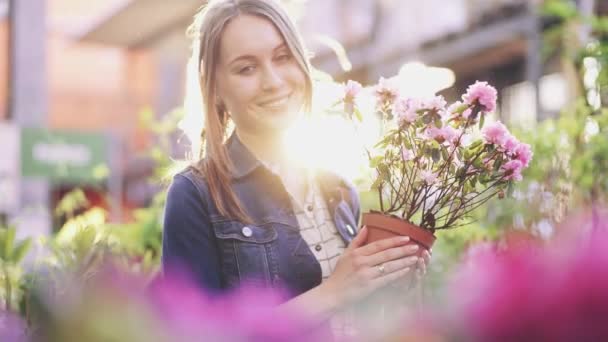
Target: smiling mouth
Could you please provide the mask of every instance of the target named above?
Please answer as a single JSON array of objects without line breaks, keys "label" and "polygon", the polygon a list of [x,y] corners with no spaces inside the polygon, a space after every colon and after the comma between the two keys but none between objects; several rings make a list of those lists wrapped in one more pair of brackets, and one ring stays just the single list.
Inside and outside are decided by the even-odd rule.
[{"label": "smiling mouth", "polygon": [[260,102],[260,106],[267,107],[279,107],[283,106],[287,104],[290,97],[290,95],[286,95],[275,99],[262,102]]}]

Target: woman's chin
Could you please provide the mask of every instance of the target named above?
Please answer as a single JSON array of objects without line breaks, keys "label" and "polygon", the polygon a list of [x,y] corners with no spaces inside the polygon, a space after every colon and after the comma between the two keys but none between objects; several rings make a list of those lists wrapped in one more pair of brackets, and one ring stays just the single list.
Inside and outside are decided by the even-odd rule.
[{"label": "woman's chin", "polygon": [[264,113],[263,118],[264,116],[265,126],[266,126],[272,129],[276,129],[280,130],[287,129],[293,125],[298,119],[298,114],[290,111],[283,110],[281,111],[268,111]]}]

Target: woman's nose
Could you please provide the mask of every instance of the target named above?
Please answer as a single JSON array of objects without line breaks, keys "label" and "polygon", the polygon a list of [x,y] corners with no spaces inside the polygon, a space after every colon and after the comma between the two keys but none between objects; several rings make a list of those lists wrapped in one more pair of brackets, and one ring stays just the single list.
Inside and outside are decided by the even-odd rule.
[{"label": "woman's nose", "polygon": [[263,90],[273,90],[279,88],[284,84],[283,79],[281,75],[278,70],[274,67],[266,67],[263,77],[263,82],[262,86]]}]

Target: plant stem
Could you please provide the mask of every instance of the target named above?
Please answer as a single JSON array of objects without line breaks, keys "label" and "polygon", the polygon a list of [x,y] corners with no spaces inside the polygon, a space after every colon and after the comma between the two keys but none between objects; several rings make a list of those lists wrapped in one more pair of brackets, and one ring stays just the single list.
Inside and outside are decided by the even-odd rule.
[{"label": "plant stem", "polygon": [[12,311],[11,310],[12,294],[12,288],[10,280],[9,273],[6,266],[6,262],[2,260],[2,267],[4,275],[5,281],[6,296],[5,305],[5,310],[8,312]]}]

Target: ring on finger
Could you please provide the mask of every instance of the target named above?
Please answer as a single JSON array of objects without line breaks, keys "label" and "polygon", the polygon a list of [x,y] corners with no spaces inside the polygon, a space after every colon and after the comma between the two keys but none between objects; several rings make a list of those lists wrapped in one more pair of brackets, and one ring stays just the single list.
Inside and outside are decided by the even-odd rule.
[{"label": "ring on finger", "polygon": [[380,275],[383,275],[385,272],[385,265],[383,264],[381,264],[377,266],[378,271]]}]

